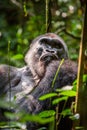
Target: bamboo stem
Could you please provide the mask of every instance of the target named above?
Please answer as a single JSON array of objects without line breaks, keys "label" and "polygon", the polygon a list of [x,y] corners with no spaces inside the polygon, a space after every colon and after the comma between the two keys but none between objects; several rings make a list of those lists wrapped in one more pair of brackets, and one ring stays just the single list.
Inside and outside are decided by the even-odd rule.
[{"label": "bamboo stem", "polygon": [[85,98],[87,98],[87,88],[84,88],[83,81],[84,68],[85,62],[85,50],[87,46],[87,3],[86,1],[85,8],[84,23],[83,27],[82,36],[81,42],[80,45],[79,61],[78,69],[77,84],[77,89],[76,104],[75,113],[77,113],[81,116],[80,117],[76,122],[75,120],[74,128],[74,130],[76,126],[81,126],[85,128],[83,129],[87,129],[87,122],[86,124],[87,118],[87,111],[86,113],[87,109],[87,102]]}]

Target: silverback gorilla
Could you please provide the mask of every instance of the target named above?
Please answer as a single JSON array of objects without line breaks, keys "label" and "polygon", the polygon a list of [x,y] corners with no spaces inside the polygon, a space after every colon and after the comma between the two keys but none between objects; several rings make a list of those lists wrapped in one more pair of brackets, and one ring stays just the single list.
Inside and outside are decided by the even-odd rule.
[{"label": "silverback gorilla", "polygon": [[[25,56],[25,61],[27,65],[26,66],[22,68],[18,68],[6,65],[0,65],[0,96],[1,98],[4,97],[4,100],[9,100],[9,93],[10,95],[11,101],[14,101],[14,96],[15,98],[15,103],[19,106],[13,111],[17,112],[23,110],[24,110],[28,113],[32,114],[36,114],[44,110],[48,109],[50,105],[49,100],[47,101],[39,101],[38,99],[40,96],[49,92],[51,92],[51,87],[53,79],[60,63],[60,60],[64,58],[65,60],[60,69],[59,73],[55,82],[54,88],[53,92],[56,88],[61,88],[64,86],[68,85],[72,85],[73,81],[76,79],[77,71],[77,65],[73,62],[69,60],[68,59],[68,53],[66,45],[62,39],[60,37],[53,33],[48,33],[43,35],[42,35],[33,40],[30,46],[30,48]],[[31,122],[27,123],[27,129],[30,130],[35,130],[40,127],[39,126],[38,124],[30,123]],[[5,110],[2,108],[0,108],[0,121],[5,120],[4,113]],[[60,123],[59,130],[64,130],[65,128],[65,126]],[[66,123],[66,129],[69,130],[69,125],[67,129],[67,124]],[[64,122],[66,121],[62,121],[62,123]]]}]

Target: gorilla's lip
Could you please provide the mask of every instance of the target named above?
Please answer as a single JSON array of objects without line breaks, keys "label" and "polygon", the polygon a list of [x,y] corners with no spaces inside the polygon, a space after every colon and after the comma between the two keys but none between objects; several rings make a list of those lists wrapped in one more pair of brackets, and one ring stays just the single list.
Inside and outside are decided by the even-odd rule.
[{"label": "gorilla's lip", "polygon": [[40,61],[49,62],[52,60],[57,59],[58,59],[58,56],[55,54],[48,53],[44,54],[40,57]]}]

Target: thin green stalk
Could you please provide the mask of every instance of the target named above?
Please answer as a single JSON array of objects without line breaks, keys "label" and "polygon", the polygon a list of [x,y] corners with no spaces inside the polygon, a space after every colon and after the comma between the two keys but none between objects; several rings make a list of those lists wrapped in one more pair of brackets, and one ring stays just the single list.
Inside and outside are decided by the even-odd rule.
[{"label": "thin green stalk", "polygon": [[[10,41],[8,41],[8,66],[9,64],[8,69],[8,77],[9,89],[9,96],[8,94],[9,98],[8,96],[9,100],[9,111],[11,108],[11,104],[10,106],[11,102],[11,88],[10,75]],[[9,119],[8,125],[10,130],[13,128],[10,128],[10,121]]]},{"label": "thin green stalk", "polygon": [[[53,90],[57,77],[60,69],[64,61],[64,59],[61,60],[56,73],[53,80],[52,84],[51,88],[52,86],[52,90]],[[56,107],[56,122],[55,122],[55,118],[53,124],[55,123],[56,124],[56,130],[58,129],[58,120],[57,122],[58,116],[58,104]],[[51,130],[54,130],[55,126],[54,124],[53,127]],[[51,105],[51,100],[53,99],[50,99],[50,103]],[[50,125],[51,125],[51,124],[50,123]]]},{"label": "thin green stalk", "polygon": [[49,0],[46,0],[46,33],[48,29],[48,21],[49,9]]},{"label": "thin green stalk", "polygon": [[51,0],[46,0],[46,33],[51,31],[51,18],[52,20],[51,11]]},{"label": "thin green stalk", "polygon": [[64,59],[62,59],[59,65],[56,73],[52,83],[52,88],[54,88],[54,85],[58,75],[60,69],[64,61]]},{"label": "thin green stalk", "polygon": [[8,76],[9,88],[9,102],[11,102],[11,88],[10,75],[10,41],[8,41],[8,66],[9,64],[8,69]]},{"label": "thin green stalk", "polygon": [[24,1],[23,5],[24,15],[26,18],[27,14],[27,10],[26,5],[26,1]]},{"label": "thin green stalk", "polygon": [[[56,130],[58,130],[58,126],[61,120],[62,116],[62,115],[61,113],[57,122],[56,123]],[[62,110],[62,112],[65,108],[68,98],[67,99],[64,104]],[[59,113],[57,113],[57,116],[59,115]],[[58,109],[58,108],[57,107],[57,109]],[[58,112],[58,111],[57,110],[57,112]],[[58,118],[58,117],[57,117],[57,118]]]}]

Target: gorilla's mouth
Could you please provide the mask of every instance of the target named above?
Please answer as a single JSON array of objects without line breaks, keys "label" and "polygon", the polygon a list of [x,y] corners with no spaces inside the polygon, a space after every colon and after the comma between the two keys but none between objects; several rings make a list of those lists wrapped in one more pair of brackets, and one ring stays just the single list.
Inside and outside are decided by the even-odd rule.
[{"label": "gorilla's mouth", "polygon": [[58,59],[58,56],[56,54],[46,53],[47,54],[43,54],[40,58],[40,61],[47,62],[49,62],[55,59]]}]

